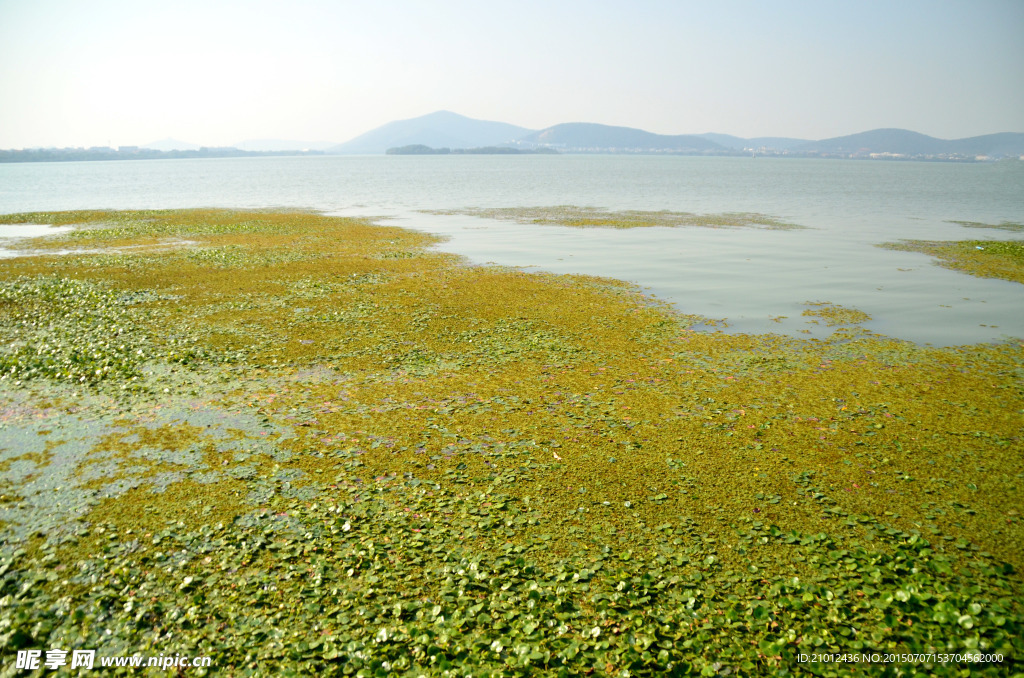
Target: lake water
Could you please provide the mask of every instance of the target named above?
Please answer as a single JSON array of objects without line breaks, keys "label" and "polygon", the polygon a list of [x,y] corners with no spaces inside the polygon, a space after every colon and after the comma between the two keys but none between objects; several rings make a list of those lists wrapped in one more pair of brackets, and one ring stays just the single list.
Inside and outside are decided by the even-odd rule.
[{"label": "lake water", "polygon": [[[565,156],[357,156],[0,164],[0,213],[98,208],[301,207],[337,214],[379,217],[386,223],[442,234],[449,239],[438,249],[459,253],[476,262],[614,277],[635,282],[684,311],[729,321],[729,331],[786,333],[801,337],[805,328],[820,336],[825,330],[801,315],[807,301],[826,301],[863,310],[872,316],[867,329],[919,343],[953,345],[1024,337],[1024,285],[978,278],[941,268],[927,255],[878,249],[874,244],[902,239],[1024,239],[1024,234],[962,227],[951,221],[1024,223],[1024,161],[970,164],[795,159],[569,155]],[[575,229],[421,213],[426,210],[559,205],[591,206],[611,210],[668,210],[701,213],[759,212],[807,227],[803,230],[775,231],[695,228]]]}]

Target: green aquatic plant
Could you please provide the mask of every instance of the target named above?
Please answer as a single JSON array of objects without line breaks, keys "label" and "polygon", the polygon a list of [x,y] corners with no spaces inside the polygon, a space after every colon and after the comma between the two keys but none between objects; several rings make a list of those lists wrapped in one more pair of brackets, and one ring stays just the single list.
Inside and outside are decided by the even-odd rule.
[{"label": "green aquatic plant", "polygon": [[806,228],[765,214],[745,213],[696,214],[684,212],[662,211],[608,211],[590,207],[566,206],[525,208],[476,208],[445,211],[427,211],[434,214],[458,214],[500,220],[549,225],[557,225],[584,228],[690,227],[719,228],[755,228],[763,230],[789,230]]},{"label": "green aquatic plant", "polygon": [[886,243],[878,246],[889,249],[924,253],[939,259],[939,263],[944,267],[981,277],[998,278],[1024,284],[1024,241],[972,241],[902,241],[898,243]]},{"label": "green aquatic plant", "polygon": [[980,228],[995,229],[1016,232],[1024,232],[1024,224],[1006,221],[1001,222],[998,224],[990,224],[978,222],[962,221],[952,221],[949,223],[954,223],[967,228]]},{"label": "green aquatic plant", "polygon": [[[983,556],[962,565],[935,553],[925,538],[861,519],[879,533],[874,542],[838,542],[826,533],[783,532],[750,517],[732,526],[742,565],[720,558],[720,546],[685,518],[633,530],[629,547],[610,546],[597,533],[581,534],[576,554],[552,555],[543,498],[520,499],[498,492],[451,492],[413,478],[362,482],[344,473],[322,486],[314,504],[275,496],[262,508],[225,523],[194,527],[173,519],[143,532],[101,523],[79,533],[71,551],[47,545],[10,555],[0,567],[0,591],[7,601],[6,647],[98,647],[103,652],[161,652],[170,643],[180,652],[209,654],[217,673],[286,672],[325,675],[533,675],[539,672],[570,675],[752,674],[796,670],[800,653],[891,653],[968,654],[1005,659],[971,666],[981,673],[998,673],[1020,649],[1020,618],[1002,568]],[[900,666],[909,675],[957,675],[961,665],[933,659]],[[64,563],[67,575],[51,577],[54,563]]]},{"label": "green aquatic plant", "polygon": [[[840,329],[818,340],[716,333],[703,318],[682,315],[624,282],[465,265],[456,257],[428,251],[428,235],[310,213],[185,210],[171,212],[55,214],[46,219],[94,231],[90,248],[136,247],[177,229],[195,243],[178,251],[19,257],[0,261],[3,323],[27,320],[88,342],[114,323],[144,346],[145,361],[72,385],[58,376],[0,381],[0,500],[5,511],[0,548],[0,641],[7,656],[24,647],[94,647],[102,654],[178,652],[213,656],[213,673],[363,675],[665,675],[840,674],[865,667],[801,663],[800,653],[981,653],[987,663],[904,661],[898,670],[918,675],[1007,674],[1021,652],[1024,469],[1021,465],[1024,351],[1020,342],[942,349],[920,347],[842,327],[867,319],[858,311],[819,302],[808,310]],[[175,362],[169,338],[187,338],[195,357],[185,366]],[[22,327],[18,346],[38,353],[44,337]],[[108,225],[143,223],[135,235]]]},{"label": "green aquatic plant", "polygon": [[94,383],[115,378],[120,381],[137,379],[145,363],[157,355],[178,363],[187,363],[201,354],[187,337],[166,336],[159,341],[141,326],[140,317],[145,313],[137,307],[161,299],[154,293],[119,291],[100,284],[53,276],[36,276],[0,281],[0,326],[6,342],[0,349],[0,380],[17,382],[37,378],[46,378],[74,383]]},{"label": "green aquatic plant", "polygon": [[859,324],[867,321],[871,319],[869,315],[859,310],[846,308],[839,305],[835,305],[830,302],[807,302],[805,304],[813,307],[802,312],[803,316],[819,317],[825,319],[829,326],[848,325]]}]

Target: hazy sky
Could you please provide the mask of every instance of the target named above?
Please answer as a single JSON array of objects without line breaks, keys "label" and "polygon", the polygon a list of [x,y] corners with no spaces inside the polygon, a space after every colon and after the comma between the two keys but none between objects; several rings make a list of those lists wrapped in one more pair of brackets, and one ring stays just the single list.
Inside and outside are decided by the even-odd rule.
[{"label": "hazy sky", "polygon": [[667,134],[719,132],[745,136],[789,136],[818,139],[885,127],[903,127],[946,139],[1024,129],[1024,1],[1020,0],[769,0],[618,0],[423,0],[367,1],[260,0],[0,0],[0,149],[39,146],[140,145],[168,137],[205,145],[230,145],[249,138],[341,142],[384,123],[446,109],[476,118],[502,121],[537,129],[561,122],[583,121],[630,126]]}]

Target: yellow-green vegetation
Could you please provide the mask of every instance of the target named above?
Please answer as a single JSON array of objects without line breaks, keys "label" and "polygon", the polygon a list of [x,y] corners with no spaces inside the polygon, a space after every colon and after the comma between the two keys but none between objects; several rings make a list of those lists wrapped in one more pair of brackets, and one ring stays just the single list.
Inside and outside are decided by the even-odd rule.
[{"label": "yellow-green vegetation", "polygon": [[806,228],[764,214],[743,212],[714,214],[701,214],[667,211],[608,211],[590,207],[569,206],[514,208],[476,208],[446,211],[427,211],[434,214],[459,214],[491,219],[548,225],[555,225],[585,228],[691,227],[718,228],[754,228],[764,230],[789,230]]},{"label": "yellow-green vegetation", "polygon": [[1006,221],[1001,222],[998,224],[990,224],[978,222],[962,221],[952,221],[949,223],[955,223],[964,227],[971,228],[980,228],[1004,230],[1014,232],[1024,232],[1024,224]]},{"label": "yellow-green vegetation", "polygon": [[[1,221],[82,224],[47,247],[128,251],[5,259],[0,268],[0,361],[0,530],[0,642],[8,658],[19,648],[97,649],[98,654],[208,654],[222,675],[832,675],[867,671],[926,675],[1003,674],[1021,670],[1022,638],[1024,347],[1018,342],[947,349],[920,347],[847,328],[822,341],[695,331],[703,319],[682,316],[624,283],[465,265],[458,257],[429,251],[430,235],[301,212],[187,211],[13,215]],[[827,653],[977,653],[1002,659],[968,663],[933,659],[885,665],[799,663],[798,654]],[[860,322],[860,311],[821,304],[810,309],[832,325]],[[192,244],[151,252],[168,237]]]},{"label": "yellow-green vegetation", "polygon": [[801,312],[805,316],[816,317],[824,319],[828,326],[852,325],[865,322],[871,319],[869,315],[857,309],[852,309],[826,302],[806,302],[811,308]]},{"label": "yellow-green vegetation", "polygon": [[886,243],[879,246],[890,249],[925,253],[937,258],[941,266],[981,277],[998,278],[1024,284],[1024,241],[969,241],[902,241],[898,243]]}]

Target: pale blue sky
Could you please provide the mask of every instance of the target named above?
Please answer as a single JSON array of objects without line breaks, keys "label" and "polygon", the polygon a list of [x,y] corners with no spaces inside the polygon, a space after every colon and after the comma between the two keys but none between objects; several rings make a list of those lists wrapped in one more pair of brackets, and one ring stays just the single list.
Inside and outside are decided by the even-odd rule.
[{"label": "pale blue sky", "polygon": [[818,139],[885,127],[903,127],[946,139],[1024,129],[1024,0],[681,1],[433,0],[391,2],[215,0],[0,0],[0,147],[144,144],[167,136],[203,145],[226,145],[253,138],[341,142],[384,123],[446,109],[469,116],[537,128],[571,120],[626,125],[668,134],[719,132],[745,136],[789,136]]}]

